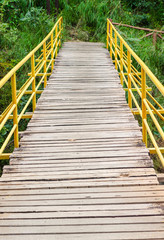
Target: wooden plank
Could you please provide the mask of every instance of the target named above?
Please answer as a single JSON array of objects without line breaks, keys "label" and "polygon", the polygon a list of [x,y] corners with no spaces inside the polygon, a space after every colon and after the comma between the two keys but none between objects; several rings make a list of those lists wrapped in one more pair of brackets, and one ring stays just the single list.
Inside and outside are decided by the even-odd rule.
[{"label": "wooden plank", "polygon": [[[102,199],[86,196],[86,199],[78,199],[78,196],[73,199],[65,198],[67,199],[55,199],[51,196],[50,200],[48,195],[47,197],[40,195],[33,199],[26,197],[21,196],[21,201],[18,196],[15,200],[14,200],[8,197],[4,198],[4,200],[1,196],[1,201],[0,206],[3,207],[1,208],[6,207],[8,212],[8,207],[28,207],[28,210],[31,211],[31,206],[37,210],[38,209],[34,207],[36,206],[41,208],[44,206],[52,206],[52,210],[54,206],[70,206],[75,205],[79,206],[83,205],[92,206],[94,201],[94,205],[109,205],[113,210],[113,205],[116,204],[127,205],[128,203],[128,206],[132,205],[131,207],[135,209],[135,205],[138,204],[145,204],[147,207],[149,203],[151,207],[152,205],[150,204],[159,204],[164,202],[164,196],[162,197],[158,197],[158,198],[153,196],[149,197],[137,197],[136,199],[128,197],[129,198],[114,198],[116,199],[110,198],[104,198],[104,194],[100,194],[102,195]],[[142,208],[142,205],[138,205],[140,207]]]},{"label": "wooden plank", "polygon": [[[116,162],[116,164],[119,160],[121,165],[122,163],[120,162],[127,161],[142,161],[141,165],[147,162],[150,163],[150,158],[147,156],[127,156],[121,157],[123,156],[109,157],[103,157],[97,158],[96,156],[92,158],[86,157],[88,158],[72,158],[68,159],[65,155],[65,158],[62,158],[62,163],[80,163],[78,164],[85,163],[90,163],[95,162],[96,165],[98,161],[99,162]],[[19,158],[15,157],[15,159],[13,154],[13,158],[9,161],[11,161],[11,165],[20,165],[39,164],[55,164],[61,163],[61,159],[55,159],[55,156],[41,156],[43,157],[35,156],[36,157],[29,156],[27,159],[23,158]]]},{"label": "wooden plank", "polygon": [[[51,188],[48,188],[48,183],[47,185],[41,188],[40,185],[35,185],[35,188],[31,189],[30,188],[16,189],[10,189],[10,191],[5,190],[1,191],[0,190],[1,199],[3,200],[6,195],[6,200],[10,200],[8,201],[14,200],[14,202],[17,198],[13,196],[21,196],[20,200],[25,200],[29,199],[33,200],[46,199],[52,200],[69,199],[103,199],[107,198],[110,201],[115,199],[117,202],[117,198],[147,198],[154,197],[159,198],[164,196],[163,189],[161,189],[157,191],[155,187],[154,185],[154,190],[150,191],[148,187],[142,188],[146,190],[144,191],[137,191],[137,186],[132,188],[133,187],[129,187],[127,188],[134,189],[134,192],[129,192],[127,191],[121,192],[121,189],[122,188],[128,189],[124,187],[118,188],[120,191],[116,191],[116,187],[113,188],[113,192],[108,192],[106,187],[105,190],[101,190],[101,188],[95,188],[87,189],[89,188],[63,189],[55,189],[55,187],[51,186]],[[158,203],[158,198],[157,201]]]},{"label": "wooden plank", "polygon": [[55,240],[101,240],[110,240],[108,239],[115,240],[144,240],[142,239],[149,240],[163,240],[164,232],[164,231],[159,231],[161,232],[154,231],[156,232],[144,232],[126,233],[122,232],[116,233],[104,233],[86,234],[88,233],[82,234],[46,234],[42,235],[38,234],[33,235],[27,234],[29,235],[20,235],[22,234],[16,235],[2,235],[0,236],[0,240],[10,240],[54,240],[55,237]]},{"label": "wooden plank", "polygon": [[83,211],[69,211],[69,207],[67,207],[67,211],[50,211],[52,212],[44,211],[46,212],[42,211],[44,210],[36,212],[32,210],[28,209],[24,213],[22,212],[18,212],[16,211],[12,213],[11,212],[1,213],[0,214],[0,219],[28,219],[35,218],[40,219],[45,218],[43,219],[56,218],[88,218],[93,217],[91,218],[100,217],[123,217],[128,216],[126,217],[137,216],[151,216],[149,217],[156,216],[162,216],[163,214],[163,210],[159,207],[148,209],[136,209],[138,210],[127,209],[115,211],[105,209],[103,210],[102,211],[100,207],[97,211],[87,211],[89,210]]},{"label": "wooden plank", "polygon": [[[31,165],[23,165],[7,166],[3,168],[3,172],[6,173],[8,172],[10,175],[10,173],[19,172],[19,173],[24,172],[24,173],[29,172],[56,172],[60,171],[65,172],[70,171],[75,172],[80,171],[87,171],[102,170],[106,169],[108,174],[108,171],[110,175],[111,171],[110,170],[111,168],[113,173],[120,173],[120,171],[122,175],[132,176],[134,175],[136,176],[141,175],[143,176],[147,174],[155,175],[154,171],[151,169],[146,169],[144,168],[145,166],[150,167],[152,167],[152,164],[144,164],[143,162],[143,169],[140,163],[136,164],[135,160],[134,162],[122,162],[123,166],[123,168],[126,168],[124,175],[121,168],[120,170],[120,163],[115,164],[114,162],[110,164],[109,162],[105,163],[97,162],[96,166],[95,167],[95,162],[91,164],[86,163],[82,164],[79,167],[79,163],[67,164],[45,164],[39,165],[41,164]],[[99,171],[99,173],[105,173],[105,172],[101,172]],[[133,169],[136,168],[138,169]]]},{"label": "wooden plank", "polygon": [[[77,184],[84,186],[87,186],[87,181],[89,185],[91,181],[92,182],[96,182],[95,183],[99,181],[101,182],[106,181],[110,181],[111,186],[114,185],[118,186],[123,185],[138,185],[142,182],[143,185],[150,184],[154,183],[155,185],[157,183],[156,179],[156,175],[153,176],[149,175],[145,176],[123,177],[125,176],[120,177],[116,176],[114,177],[110,176],[108,177],[101,175],[98,178],[98,175],[91,174],[84,176],[83,174],[82,176],[76,175],[75,176],[57,175],[55,177],[55,174],[51,173],[48,176],[44,174],[40,174],[36,173],[38,174],[34,174],[28,175],[29,174],[24,174],[20,177],[19,174],[12,176],[12,178],[6,174],[6,177],[5,174],[1,177],[0,181],[4,182],[17,181],[30,181],[28,180],[34,181],[38,180],[39,181],[61,181],[61,185],[61,186],[66,184],[67,181],[68,186],[77,186]],[[62,181],[64,181],[66,182],[62,182]],[[58,183],[55,184],[58,185]]]},{"label": "wooden plank", "polygon": [[[13,178],[15,179],[8,178],[0,179],[0,182],[5,182],[3,183],[9,184],[14,183],[12,184],[26,183],[30,181],[34,183],[35,185],[36,181],[43,182],[47,181],[48,183],[53,181],[53,187],[56,188],[75,188],[80,187],[78,188],[85,187],[102,187],[100,186],[107,187],[111,187],[130,186],[151,185],[156,185],[160,183],[158,181],[156,177],[157,176],[144,178],[140,177],[131,179],[129,178],[122,178],[119,182],[117,178],[104,178],[103,180],[97,179],[99,178],[86,179],[82,179],[64,180],[61,181],[58,177],[58,179],[54,177],[54,175],[49,177],[47,176],[41,177],[37,177],[37,180],[35,177],[29,178]],[[51,177],[53,178],[55,179],[51,179]]]},{"label": "wooden plank", "polygon": [[121,183],[122,181],[122,185],[125,181],[127,182],[136,180],[141,180],[144,182],[148,182],[146,181],[153,180],[156,176],[156,175],[149,172],[146,174],[138,172],[133,174],[133,173],[124,172],[122,173],[111,173],[105,172],[107,173],[102,173],[99,171],[91,172],[85,171],[73,172],[66,171],[64,172],[60,171],[57,175],[57,172],[49,171],[49,176],[44,176],[46,175],[44,174],[48,172],[35,172],[17,173],[5,173],[5,176],[2,177],[1,181],[7,181],[11,176],[13,180],[24,180],[28,178],[29,179],[33,180],[46,179],[44,180],[52,179],[53,181],[58,180],[62,181],[63,180],[67,180],[65,181],[77,179],[82,180],[86,179],[91,180],[99,178],[97,177],[104,179],[112,180],[112,178],[116,178],[115,182]]},{"label": "wooden plank", "polygon": [[[81,204],[70,205],[64,204],[66,205],[57,204],[45,206],[46,205],[36,206],[31,206],[33,205],[27,206],[1,206],[1,213],[26,213],[33,212],[38,213],[43,212],[47,213],[56,212],[65,212],[63,213],[75,212],[82,213],[95,211],[93,212],[102,211],[100,212],[106,211],[110,214],[117,214],[116,216],[120,214],[120,211],[122,211],[122,215],[124,210],[127,211],[127,215],[130,214],[130,215],[132,214],[128,213],[129,210],[133,210],[132,213],[139,210],[139,213],[146,211],[144,210],[152,209],[152,215],[154,211],[158,213],[156,214],[162,214],[162,211],[162,209],[159,209],[159,205],[162,208],[164,204],[160,203],[161,204],[157,203],[156,204],[152,203],[145,203],[135,204],[137,203],[129,204],[108,204],[101,204],[99,205],[95,203],[94,205],[92,201],[92,204],[81,205]],[[159,211],[157,210],[161,210],[161,211]]]},{"label": "wooden plank", "polygon": [[78,222],[76,218],[64,219],[43,219],[45,218],[39,219],[21,219],[21,221],[16,219],[6,220],[4,220],[0,219],[0,227],[4,226],[8,227],[13,226],[60,226],[70,226],[74,225],[75,227],[81,225],[89,225],[93,224],[98,225],[104,225],[108,224],[112,225],[117,224],[143,224],[150,224],[154,223],[156,224],[163,223],[164,219],[164,216],[153,216],[153,219],[148,216],[143,216],[135,217],[137,216],[133,217],[122,217],[112,218],[108,217],[102,218],[80,218],[79,217]]},{"label": "wooden plank", "polygon": [[110,186],[110,183],[105,183],[98,185],[90,187],[82,186],[72,187],[62,187],[62,186],[57,188],[54,183],[55,182],[46,182],[42,181],[38,182],[27,181],[29,182],[24,181],[21,182],[5,182],[7,183],[0,182],[0,191],[1,195],[7,195],[6,189],[10,193],[8,194],[15,195],[13,194],[18,195],[22,193],[22,191],[24,191],[24,195],[29,193],[33,194],[36,192],[32,192],[35,190],[40,192],[41,188],[43,192],[44,195],[44,191],[47,191],[58,194],[59,193],[63,193],[65,194],[69,192],[70,193],[88,193],[88,192],[92,193],[97,192],[95,193],[110,192],[118,193],[124,192],[128,194],[131,191],[135,193],[138,192],[144,193],[147,192],[149,197],[152,191],[155,197],[157,195],[162,196],[163,186],[158,184],[154,185],[150,185],[146,186],[142,185],[138,186],[122,186],[120,187],[116,186],[114,187]]},{"label": "wooden plank", "polygon": [[153,224],[155,225],[149,224],[138,224],[136,229],[136,224],[124,225],[126,224],[122,225],[97,225],[95,228],[95,225],[87,225],[87,231],[86,229],[86,225],[74,226],[47,226],[43,228],[43,226],[29,226],[25,227],[27,226],[20,227],[22,226],[16,227],[7,227],[6,229],[4,226],[1,232],[0,235],[9,234],[15,235],[22,234],[71,234],[90,233],[106,233],[125,232],[123,233],[136,232],[157,232],[162,231],[164,234],[164,225],[162,224]]}]

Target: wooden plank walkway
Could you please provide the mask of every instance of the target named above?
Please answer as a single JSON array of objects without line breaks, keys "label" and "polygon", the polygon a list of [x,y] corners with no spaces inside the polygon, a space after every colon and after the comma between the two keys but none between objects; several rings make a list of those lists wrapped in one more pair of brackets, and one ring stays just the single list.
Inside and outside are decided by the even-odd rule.
[{"label": "wooden plank walkway", "polygon": [[106,49],[98,43],[69,42],[64,44],[56,61],[55,68],[46,88],[38,102],[36,110],[21,140],[21,146],[12,154],[9,166],[5,166],[3,175],[0,180],[0,240],[83,240],[129,240],[147,240],[164,239],[164,186],[158,184],[157,178],[147,150],[142,142],[141,131],[126,102],[124,93],[117,73]]}]

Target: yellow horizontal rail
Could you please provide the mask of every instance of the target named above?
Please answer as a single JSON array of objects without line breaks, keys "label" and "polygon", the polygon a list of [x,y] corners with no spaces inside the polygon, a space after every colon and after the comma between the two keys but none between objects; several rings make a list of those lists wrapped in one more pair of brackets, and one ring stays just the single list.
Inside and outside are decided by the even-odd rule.
[{"label": "yellow horizontal rail", "polygon": [[[150,153],[152,154],[156,154],[156,149],[154,148],[148,148]],[[159,150],[160,148],[161,153],[164,153],[164,146],[162,149],[160,146]]]},{"label": "yellow horizontal rail", "polygon": [[10,157],[11,153],[4,153],[0,155],[0,160],[4,160],[7,159],[7,161]]},{"label": "yellow horizontal rail", "polygon": [[[57,57],[58,51],[61,45],[62,34],[63,28],[63,19],[64,18],[60,17],[52,29],[49,33],[37,47],[36,47],[21,61],[7,74],[0,81],[0,88],[2,88],[7,82],[11,80],[11,89],[12,101],[0,116],[0,130],[1,132],[8,120],[12,120],[12,127],[2,145],[0,149],[0,159],[8,159],[11,153],[3,153],[10,140],[14,134],[14,146],[19,147],[18,125],[21,119],[31,118],[34,111],[36,107],[36,95],[41,94],[43,90],[39,89],[39,88],[43,82],[46,88],[47,80],[47,76],[50,76],[54,67],[55,58]],[[16,75],[18,70],[20,71],[21,67],[25,65],[29,60],[31,67],[31,72],[27,74],[27,79],[21,87],[20,89],[17,89],[17,82]],[[19,110],[19,104],[25,94],[28,98],[20,112]],[[27,109],[32,102],[32,113],[26,113]],[[37,55],[41,52],[40,56]]]},{"label": "yellow horizontal rail", "polygon": [[[33,112],[29,113],[27,112],[23,115],[22,115],[21,119],[27,119],[32,118]],[[8,119],[13,119],[13,115],[10,115]],[[18,113],[18,119],[20,115]]]},{"label": "yellow horizontal rail", "polygon": [[[162,98],[164,94],[164,87],[161,83],[150,70],[146,65],[129,46],[128,44],[122,37],[113,25],[111,21],[107,18],[107,48],[109,51],[114,64],[119,73],[120,77],[120,81],[124,89],[127,93],[128,97],[128,103],[131,110],[133,114],[139,114],[142,120],[142,125],[143,141],[146,145],[148,147],[149,143],[147,143],[147,135],[148,133],[151,143],[154,147],[148,148],[152,154],[157,154],[163,166],[164,166],[164,159],[162,154],[164,153],[164,148],[159,147],[155,136],[151,128],[151,124],[155,127],[161,139],[164,139],[164,132],[162,126],[164,126],[164,115],[164,108],[151,93],[155,87],[157,91]],[[146,83],[146,77],[148,76],[152,83],[154,87],[148,87]]]}]

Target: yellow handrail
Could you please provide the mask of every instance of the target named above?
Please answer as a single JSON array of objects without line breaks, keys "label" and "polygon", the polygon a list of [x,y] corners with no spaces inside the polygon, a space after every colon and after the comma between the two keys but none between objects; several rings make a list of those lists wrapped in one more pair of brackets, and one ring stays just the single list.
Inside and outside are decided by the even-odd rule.
[{"label": "yellow handrail", "polygon": [[[124,89],[128,91],[128,103],[131,110],[133,114],[139,114],[142,120],[142,124],[143,142],[148,146],[147,139],[148,134],[151,142],[154,147],[149,148],[150,153],[157,154],[163,166],[164,166],[164,159],[162,154],[164,153],[164,148],[160,148],[155,138],[151,129],[150,124],[147,118],[148,114],[153,124],[156,128],[162,139],[164,140],[164,133],[160,123],[155,116],[155,114],[164,122],[164,118],[162,114],[164,114],[164,109],[158,101],[151,95],[150,90],[146,83],[146,77],[147,75],[154,85],[163,96],[164,94],[164,87],[161,83],[150,70],[146,65],[136,54],[129,46],[125,40],[121,36],[115,28],[110,20],[111,19],[107,19],[107,48],[110,52],[110,56],[115,64],[115,68],[119,71],[120,75],[121,84],[129,89]],[[138,71],[134,65],[136,62],[139,69]],[[158,110],[156,106],[160,108]],[[135,89],[135,94],[133,93]],[[135,109],[132,107],[135,106]]]},{"label": "yellow handrail", "polygon": [[[21,61],[3,78],[0,81],[0,90],[10,79],[11,81],[12,97],[12,101],[9,105],[0,116],[0,132],[6,123],[9,119],[13,119],[13,125],[8,135],[2,145],[0,151],[0,159],[8,159],[11,153],[3,153],[8,143],[13,135],[14,133],[14,147],[19,147],[18,126],[21,119],[27,118],[31,117],[31,114],[24,114],[31,101],[33,113],[36,107],[36,95],[43,91],[38,89],[44,81],[44,89],[47,84],[47,76],[49,76],[53,70],[55,58],[57,57],[59,47],[61,46],[61,39],[63,27],[63,19],[64,18],[60,17],[50,32],[37,47],[36,47]],[[17,71],[29,60],[31,60],[31,71],[28,75],[28,78],[21,88],[17,92],[16,75]],[[18,115],[18,105],[22,98],[26,94],[31,95],[23,108]],[[35,59],[36,53],[41,50],[40,56]],[[30,86],[33,90],[27,90]],[[48,72],[50,67],[51,72]],[[37,81],[35,80],[37,76]]]}]

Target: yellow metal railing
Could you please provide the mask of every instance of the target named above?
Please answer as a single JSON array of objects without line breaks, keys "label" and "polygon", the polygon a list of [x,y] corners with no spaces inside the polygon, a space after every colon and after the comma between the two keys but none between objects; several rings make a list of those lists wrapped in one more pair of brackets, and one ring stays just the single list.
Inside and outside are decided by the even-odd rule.
[{"label": "yellow metal railing", "polygon": [[[28,107],[32,103],[32,109],[34,113],[36,106],[36,95],[41,94],[43,90],[39,89],[44,82],[44,89],[47,84],[47,76],[51,75],[51,73],[54,67],[54,60],[57,56],[59,47],[61,46],[61,38],[63,27],[63,18],[61,17],[56,23],[51,31],[38,46],[34,49],[20,62],[2,79],[0,81],[0,90],[7,82],[11,81],[11,87],[12,101],[9,105],[3,112],[0,116],[0,132],[9,119],[13,119],[12,127],[1,147],[0,152],[0,159],[9,159],[10,153],[3,153],[12,136],[14,135],[14,147],[18,148],[19,146],[18,125],[21,119],[28,118],[32,118],[32,113],[26,115],[25,113]],[[27,79],[24,83],[18,91],[17,89],[17,82],[16,76],[17,72],[27,64],[30,61],[31,71],[28,75]],[[21,100],[24,95],[28,95],[29,97],[20,113],[18,115],[18,107]]]},{"label": "yellow metal railing", "polygon": [[128,45],[115,28],[110,20],[111,19],[107,19],[107,49],[110,49],[110,55],[115,65],[115,67],[118,71],[120,75],[120,80],[124,90],[128,92],[128,103],[131,110],[133,114],[140,114],[142,121],[142,126],[143,142],[147,145],[147,137],[149,136],[151,143],[153,147],[149,149],[150,153],[157,154],[163,166],[164,166],[164,160],[163,155],[164,151],[164,147],[159,147],[155,137],[151,129],[150,124],[150,118],[148,121],[148,117],[151,118],[152,125],[157,128],[158,133],[164,141],[164,133],[161,125],[161,121],[164,127],[164,109],[161,105],[154,97],[151,93],[152,88],[147,87],[146,79],[147,77],[149,82],[150,82],[159,94],[164,95],[164,87],[145,64]]}]

